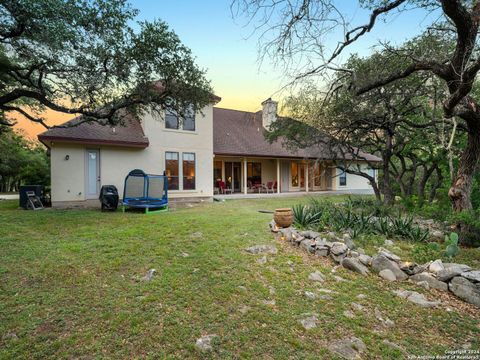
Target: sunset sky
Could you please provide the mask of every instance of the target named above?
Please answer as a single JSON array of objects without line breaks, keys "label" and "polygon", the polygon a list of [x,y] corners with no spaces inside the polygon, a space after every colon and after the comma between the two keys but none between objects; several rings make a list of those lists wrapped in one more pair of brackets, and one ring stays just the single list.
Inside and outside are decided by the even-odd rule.
[{"label": "sunset sky", "polygon": [[[277,93],[286,80],[282,75],[282,71],[269,63],[265,63],[260,67],[257,60],[258,48],[258,34],[252,34],[252,26],[246,26],[246,19],[232,18],[229,0],[133,0],[132,5],[140,10],[139,20],[152,20],[156,18],[166,21],[197,58],[197,63],[207,70],[207,76],[211,81],[216,94],[223,98],[217,106],[228,108],[253,111],[259,110],[261,102],[269,97],[280,100],[281,94]],[[368,37],[351,48],[349,52],[358,52],[363,55],[367,55],[379,40],[388,40],[399,43],[419,33],[430,21],[422,11],[410,11],[409,13],[390,17],[388,22],[380,23]],[[358,8],[358,1],[341,0],[341,9],[354,24],[365,23],[369,13]],[[43,131],[43,127],[30,123],[25,119],[20,119],[17,128],[22,129],[31,137]],[[71,115],[48,112],[47,116],[49,125],[60,123],[69,119]],[[337,40],[332,36],[331,43],[326,43],[327,47],[335,46]]]}]

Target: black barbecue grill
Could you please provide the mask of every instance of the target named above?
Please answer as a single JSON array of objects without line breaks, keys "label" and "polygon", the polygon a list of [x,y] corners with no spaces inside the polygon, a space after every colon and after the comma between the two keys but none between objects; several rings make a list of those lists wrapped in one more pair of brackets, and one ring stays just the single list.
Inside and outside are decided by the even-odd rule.
[{"label": "black barbecue grill", "polygon": [[102,211],[108,210],[110,211],[114,211],[117,209],[119,200],[118,192],[117,188],[113,185],[103,185],[101,189],[99,199],[101,203],[101,207]]}]

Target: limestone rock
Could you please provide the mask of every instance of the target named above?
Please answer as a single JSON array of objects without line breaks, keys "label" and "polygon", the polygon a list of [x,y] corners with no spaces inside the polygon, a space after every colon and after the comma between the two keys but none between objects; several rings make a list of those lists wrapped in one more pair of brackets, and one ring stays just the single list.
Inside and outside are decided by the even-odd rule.
[{"label": "limestone rock", "polygon": [[262,303],[267,306],[274,306],[276,305],[276,301],[273,299],[269,300],[263,300]]},{"label": "limestone rock", "polygon": [[156,273],[156,269],[152,269],[154,268],[148,270],[146,275],[141,279],[144,281],[148,281],[152,280],[152,279]]},{"label": "limestone rock", "polygon": [[379,272],[385,269],[389,269],[390,270],[394,273],[397,280],[402,281],[407,279],[408,277],[399,267],[397,263],[391,260],[384,255],[380,254],[373,258],[373,259],[371,264],[373,269]]},{"label": "limestone rock", "polygon": [[433,230],[431,231],[430,232],[430,238],[434,240],[443,241],[444,239],[444,233],[442,231],[438,230]]},{"label": "limestone rock", "polygon": [[461,276],[475,283],[476,283],[480,282],[480,270],[472,270],[474,271],[470,271],[464,272],[461,274]]},{"label": "limestone rock", "polygon": [[368,268],[355,258],[345,258],[341,263],[343,267],[358,273],[364,276],[368,275],[370,273],[369,272]]},{"label": "limestone rock", "polygon": [[217,335],[213,334],[209,335],[207,335],[203,336],[197,340],[195,345],[197,349],[203,352],[207,352],[212,350],[213,349],[212,344],[213,340],[218,337]]},{"label": "limestone rock", "polygon": [[385,246],[390,246],[394,245],[394,242],[392,240],[386,239],[384,243]]},{"label": "limestone rock", "polygon": [[381,248],[379,252],[379,255],[383,255],[384,256],[388,259],[396,262],[400,262],[401,260],[401,258],[400,257],[385,249]]},{"label": "limestone rock", "polygon": [[353,250],[355,247],[355,245],[350,235],[351,234],[346,233],[344,234],[343,235],[343,240],[348,249],[349,249]]},{"label": "limestone rock", "polygon": [[362,305],[358,303],[354,302],[352,302],[351,305],[352,309],[356,310],[354,311],[364,312],[366,311],[365,307]]},{"label": "limestone rock", "polygon": [[345,258],[348,248],[344,243],[338,242],[334,242],[331,247],[330,250],[330,255],[332,256],[333,260],[337,262],[337,263],[341,263],[344,258]]},{"label": "limestone rock", "polygon": [[316,294],[314,293],[309,291],[305,291],[304,294],[308,299],[313,300],[316,298]]},{"label": "limestone rock", "polygon": [[445,263],[444,265],[445,269],[438,272],[437,275],[437,279],[441,281],[447,282],[452,279],[452,278],[470,270],[472,269],[469,266],[461,264]]},{"label": "limestone rock", "polygon": [[325,280],[325,278],[323,274],[319,271],[316,271],[309,274],[308,279],[315,282],[324,282]]},{"label": "limestone rock", "polygon": [[315,255],[318,256],[325,257],[329,255],[330,249],[328,246],[318,246],[318,244],[315,251]]},{"label": "limestone rock", "polygon": [[301,248],[310,253],[314,253],[316,248],[315,241],[311,239],[305,239],[300,242],[300,248]]},{"label": "limestone rock", "polygon": [[430,263],[429,263],[425,265],[419,265],[415,263],[405,262],[398,264],[400,265],[400,269],[410,276],[413,275],[423,272],[427,270]]},{"label": "limestone rock", "polygon": [[318,325],[317,324],[318,319],[316,314],[313,314],[299,321],[306,331],[314,328]]},{"label": "limestone rock", "polygon": [[366,350],[366,346],[362,340],[358,338],[354,337],[338,340],[333,342],[328,345],[328,349],[332,352],[343,359],[351,360],[349,359],[357,359],[361,358],[361,354]]},{"label": "limestone rock", "polygon": [[334,291],[329,289],[324,288],[320,288],[316,290],[321,293],[325,293],[329,294],[334,293]]},{"label": "limestone rock", "polygon": [[465,268],[464,272],[465,271],[471,270],[470,266],[464,264],[454,263],[443,263],[445,269],[449,269],[453,267],[458,267]]},{"label": "limestone rock", "polygon": [[393,293],[400,297],[404,298],[413,303],[420,306],[425,308],[434,307],[439,305],[442,303],[439,301],[430,301],[425,298],[425,296],[419,293],[414,291],[404,290],[397,290],[393,291]]},{"label": "limestone rock", "polygon": [[243,305],[239,308],[239,312],[244,315],[249,311],[250,311],[251,308],[250,307],[246,305]]},{"label": "limestone rock", "polygon": [[445,269],[443,264],[442,261],[443,260],[437,259],[431,263],[429,267],[429,271],[436,274],[441,271]]},{"label": "limestone rock", "polygon": [[372,259],[373,258],[368,255],[359,253],[361,254],[358,256],[358,260],[363,264],[366,266],[370,266]]},{"label": "limestone rock", "polygon": [[397,279],[394,273],[389,269],[384,269],[379,272],[379,276],[388,281],[396,281]]},{"label": "limestone rock", "polygon": [[452,279],[449,284],[449,290],[453,293],[458,297],[465,301],[480,307],[480,286],[471,282],[465,278],[461,276],[457,276]]},{"label": "limestone rock", "polygon": [[302,231],[301,230],[300,235],[306,238],[313,239],[314,239],[320,236],[320,233],[314,231],[308,230],[304,231]]},{"label": "limestone rock", "polygon": [[277,252],[277,250],[275,246],[271,245],[254,245],[256,246],[252,246],[246,249],[247,252],[251,254],[276,254]]},{"label": "limestone rock", "polygon": [[290,227],[286,228],[279,228],[278,232],[286,239],[284,240],[291,242],[293,239],[293,232],[294,230]]},{"label": "limestone rock", "polygon": [[434,288],[435,289],[444,291],[448,291],[448,285],[444,282],[438,280],[430,274],[426,272],[425,272],[414,275],[409,278],[416,283],[424,281],[428,283],[430,288]]},{"label": "limestone rock", "polygon": [[396,324],[392,320],[384,316],[378,308],[375,308],[374,313],[377,320],[387,327],[392,327]]},{"label": "limestone rock", "polygon": [[274,220],[273,220],[269,223],[269,227],[272,232],[277,233],[279,232],[279,229],[276,224]]},{"label": "limestone rock", "polygon": [[420,281],[416,283],[418,286],[422,287],[427,290],[431,289],[430,288],[430,286],[428,282],[426,281]]},{"label": "limestone rock", "polygon": [[261,258],[257,260],[257,264],[258,263],[262,265],[266,263],[268,262],[266,261],[268,261],[266,256],[265,256],[261,257]]}]

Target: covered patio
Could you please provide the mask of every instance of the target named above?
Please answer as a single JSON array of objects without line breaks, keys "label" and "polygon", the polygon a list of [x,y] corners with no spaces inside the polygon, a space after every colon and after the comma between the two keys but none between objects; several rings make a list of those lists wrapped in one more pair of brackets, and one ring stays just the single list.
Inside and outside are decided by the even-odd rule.
[{"label": "covered patio", "polygon": [[264,195],[288,193],[305,193],[335,190],[335,181],[336,167],[328,161],[294,158],[245,157],[239,157],[215,155],[214,162],[213,180],[214,184],[214,194],[232,197],[238,195]]},{"label": "covered patio", "polygon": [[271,197],[273,196],[278,197],[297,197],[316,196],[349,195],[372,195],[372,190],[367,190],[353,189],[349,190],[345,189],[339,190],[332,190],[301,192],[296,192],[276,193],[272,195],[271,193],[251,193],[245,194],[241,193],[227,194],[217,194],[213,196],[215,200],[254,199],[259,199]]}]

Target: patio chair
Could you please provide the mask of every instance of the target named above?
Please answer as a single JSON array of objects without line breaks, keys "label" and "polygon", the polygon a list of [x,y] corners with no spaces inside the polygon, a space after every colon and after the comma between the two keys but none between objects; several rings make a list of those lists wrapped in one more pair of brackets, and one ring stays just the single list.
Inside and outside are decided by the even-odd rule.
[{"label": "patio chair", "polygon": [[268,181],[266,187],[266,191],[268,194],[271,190],[273,194],[274,191],[273,186],[273,182],[271,181],[269,183]]},{"label": "patio chair", "polygon": [[271,190],[271,192],[274,193],[277,191],[277,181],[273,182],[268,182],[267,185],[267,192],[268,194]]},{"label": "patio chair", "polygon": [[221,181],[219,181],[218,184],[219,189],[221,194],[228,194],[228,193],[232,194],[233,192],[234,191],[230,188],[226,187],[225,182]]}]

